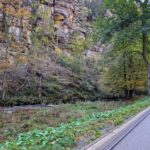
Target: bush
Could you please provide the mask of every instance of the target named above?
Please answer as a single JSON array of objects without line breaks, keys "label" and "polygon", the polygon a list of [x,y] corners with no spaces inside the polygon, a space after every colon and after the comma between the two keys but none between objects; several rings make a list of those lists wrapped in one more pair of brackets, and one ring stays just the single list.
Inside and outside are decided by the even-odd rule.
[{"label": "bush", "polygon": [[14,96],[16,97],[6,97],[4,100],[0,100],[0,106],[14,106],[23,105],[27,105],[42,104],[46,104],[50,103],[49,98],[44,98],[44,97],[41,99],[36,97],[28,96],[30,97],[23,96],[25,97],[18,97]]}]

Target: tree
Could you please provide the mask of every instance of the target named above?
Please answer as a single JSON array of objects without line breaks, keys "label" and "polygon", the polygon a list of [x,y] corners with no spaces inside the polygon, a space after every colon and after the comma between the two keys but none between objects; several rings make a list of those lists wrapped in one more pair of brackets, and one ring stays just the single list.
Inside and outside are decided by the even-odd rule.
[{"label": "tree", "polygon": [[149,60],[150,52],[149,38],[150,36],[150,7],[149,0],[116,0],[112,1],[108,0],[105,0],[104,4],[109,11],[110,11],[109,15],[104,14],[103,18],[99,18],[99,22],[97,24],[97,30],[100,36],[102,42],[107,42],[111,43],[113,52],[114,51],[119,51],[123,52],[126,49],[127,52],[135,55],[137,54],[141,56],[145,65],[147,76],[147,87],[148,95],[150,95],[150,58]]},{"label": "tree", "polygon": [[100,13],[99,8],[103,1],[104,0],[91,0],[93,1],[89,0],[84,0],[85,5],[84,3],[84,5],[89,9],[88,16],[88,21],[92,21],[96,19],[97,17],[98,15],[99,17]]},{"label": "tree", "polygon": [[140,63],[142,62],[142,59],[138,54],[128,53],[125,49],[124,52],[116,52],[112,54],[112,52],[105,52],[104,57],[101,61],[103,61],[104,64],[100,67],[102,67],[101,74],[101,87],[104,91],[106,93],[111,96],[116,97],[122,97],[126,99],[132,99],[133,95],[133,93],[142,92],[145,90],[146,77],[144,63]]}]

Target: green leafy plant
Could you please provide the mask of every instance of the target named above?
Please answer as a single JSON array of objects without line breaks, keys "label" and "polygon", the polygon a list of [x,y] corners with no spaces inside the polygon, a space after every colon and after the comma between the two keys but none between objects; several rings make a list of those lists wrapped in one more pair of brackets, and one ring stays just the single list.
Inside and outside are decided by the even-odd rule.
[{"label": "green leafy plant", "polygon": [[[9,141],[0,145],[0,149],[2,150],[9,149],[17,150],[18,149],[50,149],[54,150],[57,149],[64,150],[67,148],[72,148],[77,141],[77,137],[88,134],[95,132],[95,139],[99,134],[100,136],[100,132],[98,130],[99,126],[98,124],[102,124],[105,125],[104,121],[108,121],[113,123],[116,125],[122,123],[123,119],[127,118],[128,117],[149,106],[150,102],[149,98],[145,98],[145,99],[138,101],[133,104],[123,107],[118,108],[110,111],[93,113],[92,115],[87,115],[80,119],[74,121],[70,123],[60,125],[60,126],[55,128],[53,127],[46,128],[46,129],[42,131],[40,130],[36,130],[23,134],[19,135],[17,140],[13,141]],[[93,123],[97,124],[94,129],[93,131]],[[116,120],[114,120],[114,117],[116,117]]]}]

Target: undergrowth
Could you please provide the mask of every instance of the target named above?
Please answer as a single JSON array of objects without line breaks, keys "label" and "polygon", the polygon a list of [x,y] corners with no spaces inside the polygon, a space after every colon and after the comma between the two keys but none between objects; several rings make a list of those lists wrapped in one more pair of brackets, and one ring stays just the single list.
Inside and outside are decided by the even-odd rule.
[{"label": "undergrowth", "polygon": [[126,119],[135,114],[141,110],[149,106],[150,104],[150,98],[146,98],[141,100],[127,106],[123,106],[109,111],[103,112],[96,112],[90,115],[86,115],[82,118],[76,120],[69,123],[62,124],[58,127],[49,127],[42,131],[40,130],[35,130],[27,133],[23,133],[19,134],[18,139],[13,141],[9,141],[4,143],[0,145],[0,150],[7,150],[11,149],[16,150],[22,149],[20,150],[44,150],[42,149],[47,150],[49,149],[54,150],[61,150],[72,149],[75,144],[79,139],[81,137],[87,135],[92,135],[93,137],[92,141],[101,135],[101,129],[105,126],[106,126],[108,122],[115,125],[119,125]]}]

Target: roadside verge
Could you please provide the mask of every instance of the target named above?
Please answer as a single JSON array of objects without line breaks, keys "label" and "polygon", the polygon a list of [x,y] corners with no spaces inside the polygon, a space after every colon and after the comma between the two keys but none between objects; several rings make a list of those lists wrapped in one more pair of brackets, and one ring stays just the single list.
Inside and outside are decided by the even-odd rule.
[{"label": "roadside verge", "polygon": [[111,150],[113,148],[126,136],[137,126],[149,115],[150,111],[150,107],[144,110],[139,113],[134,117],[127,122],[115,129],[111,131],[106,135],[96,140],[82,149],[83,150]]}]

